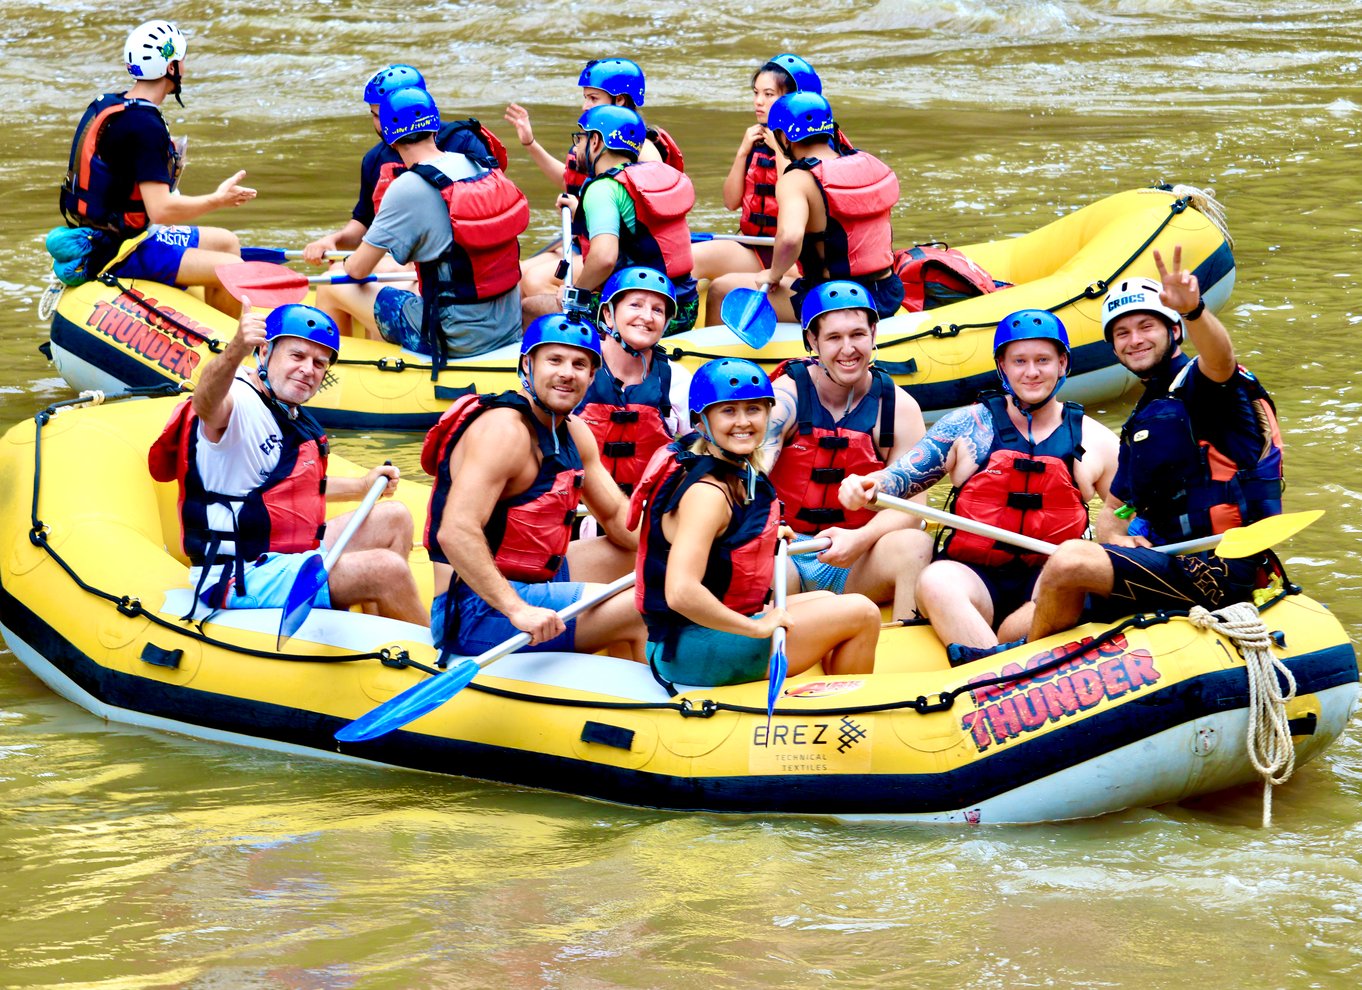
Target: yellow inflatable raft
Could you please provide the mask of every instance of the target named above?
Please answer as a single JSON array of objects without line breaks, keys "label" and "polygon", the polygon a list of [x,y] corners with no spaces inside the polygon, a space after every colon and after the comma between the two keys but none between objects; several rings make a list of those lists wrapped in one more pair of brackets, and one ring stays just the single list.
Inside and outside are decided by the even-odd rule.
[{"label": "yellow inflatable raft", "polygon": [[[1064,397],[1089,403],[1116,397],[1133,382],[1101,338],[1099,307],[1107,286],[1121,276],[1157,275],[1151,252],[1182,245],[1184,266],[1193,269],[1213,311],[1227,302],[1234,283],[1234,258],[1221,228],[1190,205],[1190,198],[1155,188],[1121,193],[1093,203],[1023,236],[961,247],[997,279],[1015,283],[1011,288],[920,313],[901,314],[880,323],[877,361],[914,394],[929,418],[972,401],[980,388],[993,384],[992,329],[1009,311],[1039,307],[1056,312],[1067,326],[1074,354]],[[77,390],[98,389],[112,396],[128,388],[192,382],[235,331],[235,323],[187,292],[155,283],[103,277],[61,294],[51,318],[50,355],[63,377]],[[517,347],[452,362],[433,378],[430,359],[381,341],[346,339],[340,361],[310,406],[327,428],[427,429],[455,397],[468,392],[497,392],[516,386]],[[797,325],[780,325],[773,340],[756,356],[724,327],[698,329],[666,340],[680,360],[693,367],[713,356],[751,356],[769,365],[804,352]]]},{"label": "yellow inflatable raft", "polygon": [[[635,805],[728,812],[820,814],[937,822],[1029,822],[1089,816],[1208,793],[1255,777],[1245,752],[1248,690],[1245,667],[1231,642],[1180,617],[1143,617],[1107,627],[1091,625],[950,671],[936,638],[920,627],[886,630],[872,675],[832,678],[813,671],[787,682],[768,732],[765,683],[664,692],[639,663],[580,654],[514,654],[492,664],[448,704],[382,739],[342,748],[332,738],[337,729],[431,674],[436,659],[425,628],[350,612],[315,610],[281,654],[275,650],[279,610],[221,612],[200,628],[179,621],[189,602],[186,564],[164,549],[177,543],[174,487],[150,481],[146,450],[174,404],[159,398],[62,410],[13,427],[0,443],[0,621],[8,648],[53,690],[104,719],[293,753],[368,761],[544,788]],[[1349,638],[1329,610],[1290,588],[1263,609],[1276,656],[1294,673],[1299,695],[1287,705],[1298,762],[1315,757],[1341,732],[1357,700],[1358,667]],[[420,525],[426,491],[403,484]],[[429,568],[418,550],[412,563],[429,594]]]}]

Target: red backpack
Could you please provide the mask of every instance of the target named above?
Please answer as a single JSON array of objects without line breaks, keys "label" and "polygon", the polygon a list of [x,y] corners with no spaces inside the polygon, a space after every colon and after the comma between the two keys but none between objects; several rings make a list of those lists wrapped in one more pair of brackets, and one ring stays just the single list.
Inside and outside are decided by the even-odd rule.
[{"label": "red backpack", "polygon": [[942,242],[930,242],[894,252],[894,268],[904,285],[903,308],[911,313],[928,310],[1007,287],[1011,284],[996,280],[961,252]]}]

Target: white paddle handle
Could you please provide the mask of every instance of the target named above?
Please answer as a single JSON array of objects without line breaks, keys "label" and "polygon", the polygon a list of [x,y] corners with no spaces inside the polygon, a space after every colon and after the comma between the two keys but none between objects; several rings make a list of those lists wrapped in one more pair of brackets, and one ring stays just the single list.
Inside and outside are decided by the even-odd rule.
[{"label": "white paddle handle", "polygon": [[872,504],[880,504],[955,528],[1017,547],[1026,551],[1050,555],[1057,549],[1057,545],[1046,541],[1039,540],[940,510],[928,505],[913,502],[880,492]]},{"label": "white paddle handle", "polygon": [[334,545],[325,554],[324,565],[328,573],[334,563],[368,515],[391,479],[386,475],[381,475],[371,486]]},{"label": "white paddle handle", "polygon": [[[788,557],[790,550],[788,541],[783,538],[779,540],[776,558],[776,573],[774,600],[774,604],[777,609],[785,609],[787,600],[787,583]],[[787,630],[784,626],[780,626],[773,632],[771,644],[772,657],[785,648]]]}]

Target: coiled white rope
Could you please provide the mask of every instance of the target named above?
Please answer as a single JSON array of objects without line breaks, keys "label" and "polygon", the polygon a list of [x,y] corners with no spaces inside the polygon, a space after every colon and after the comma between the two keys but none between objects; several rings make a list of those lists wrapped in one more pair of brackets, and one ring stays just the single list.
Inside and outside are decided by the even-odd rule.
[{"label": "coiled white rope", "polygon": [[1213,188],[1202,189],[1191,185],[1175,184],[1171,191],[1176,197],[1188,199],[1191,206],[1206,217],[1219,231],[1229,246],[1233,248],[1233,240],[1228,229],[1227,219],[1223,205],[1216,201]]},{"label": "coiled white rope", "polygon": [[[1242,602],[1230,605],[1213,612],[1198,606],[1190,609],[1189,618],[1194,626],[1215,631],[1230,639],[1244,659],[1249,689],[1249,722],[1247,736],[1247,750],[1250,761],[1264,783],[1263,812],[1263,828],[1271,825],[1272,787],[1286,783],[1294,771],[1295,753],[1285,704],[1296,696],[1297,685],[1292,673],[1271,651],[1272,641],[1256,607],[1252,603]],[[1278,672],[1287,685],[1286,693],[1282,692]]]}]

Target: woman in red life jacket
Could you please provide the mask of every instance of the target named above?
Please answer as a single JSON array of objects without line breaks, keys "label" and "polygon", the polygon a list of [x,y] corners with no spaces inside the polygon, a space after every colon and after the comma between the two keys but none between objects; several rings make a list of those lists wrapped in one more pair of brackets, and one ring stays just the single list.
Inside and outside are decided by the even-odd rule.
[{"label": "woman in red life jacket", "polygon": [[648,628],[647,657],[659,681],[711,686],[766,679],[772,634],[779,627],[788,628],[788,672],[795,675],[824,660],[831,675],[867,673],[873,669],[880,620],[879,609],[865,597],[817,592],[790,596],[786,610],[766,606],[773,575],[779,504],[762,467],[762,444],[774,393],[769,379],[756,364],[742,359],[724,358],[708,362],[695,373],[690,390],[691,417],[701,436],[689,451],[674,444],[657,452],[631,500],[629,523],[640,524],[635,603]]},{"label": "woman in red life jacket", "polygon": [[670,362],[659,341],[677,306],[671,283],[662,272],[646,267],[627,267],[613,274],[603,286],[597,317],[602,334],[603,365],[597,371],[576,413],[593,432],[607,471],[626,494],[632,492],[654,452],[682,433],[689,422],[687,404],[691,373],[681,365]]},{"label": "woman in red life jacket", "polygon": [[[588,61],[579,77],[578,84],[582,89],[581,113],[596,106],[617,105],[638,111],[645,103],[646,80],[642,69],[632,60],[621,58],[605,58]],[[565,192],[575,196],[580,194],[583,185],[590,176],[587,169],[570,148],[565,158],[561,159],[543,147],[535,138],[529,111],[519,104],[513,103],[506,108],[504,118],[513,125],[520,143],[543,174]],[[522,263],[523,280],[522,297],[550,291],[549,278],[563,256],[561,246],[540,253]],[[683,155],[674,139],[662,128],[650,126],[637,160],[665,162],[680,171],[684,171]]]},{"label": "woman in red life jacket", "polygon": [[[822,93],[821,81],[812,66],[800,56],[786,53],[768,60],[752,75],[751,86],[756,122],[745,131],[723,186],[724,207],[731,211],[740,210],[739,234],[774,237],[776,226],[775,183],[790,162],[778,148],[767,128],[767,113],[772,104],[785,94],[801,91]],[[745,245],[736,241],[711,240],[698,243],[694,249],[695,266],[694,273],[697,278],[713,278],[732,272],[761,272],[771,264],[771,248]]]}]

